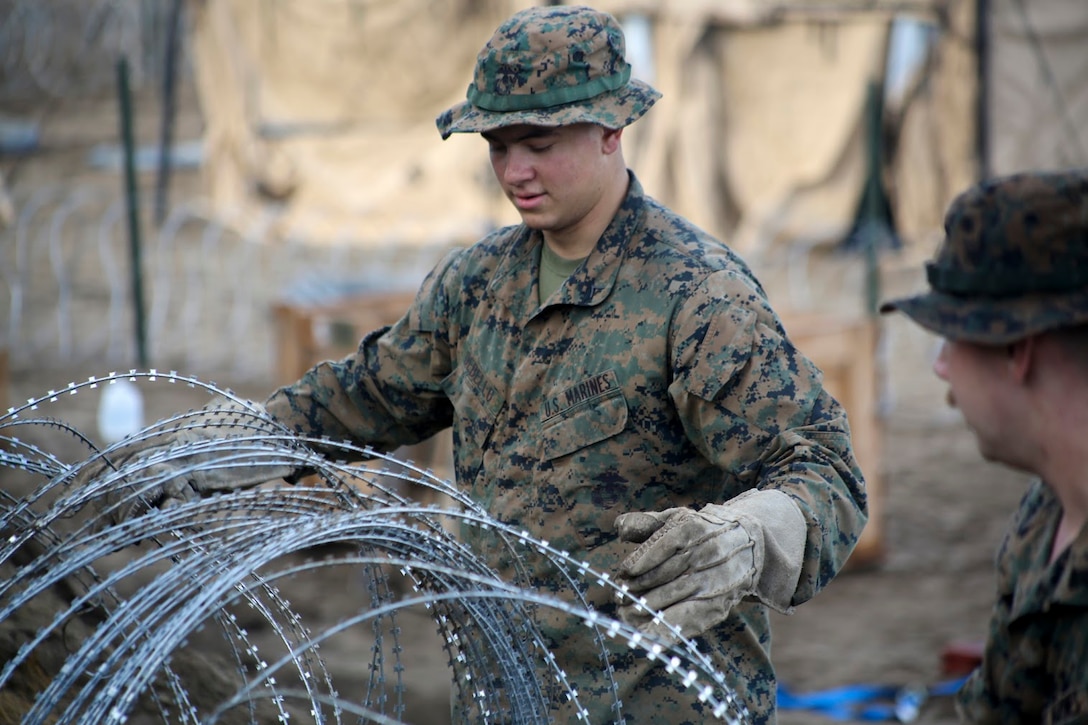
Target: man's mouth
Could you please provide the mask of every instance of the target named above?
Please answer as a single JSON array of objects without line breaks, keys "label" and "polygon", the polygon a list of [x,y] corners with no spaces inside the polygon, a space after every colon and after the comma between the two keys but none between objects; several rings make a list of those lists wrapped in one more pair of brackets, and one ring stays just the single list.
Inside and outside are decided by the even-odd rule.
[{"label": "man's mouth", "polygon": [[523,210],[530,210],[536,208],[542,203],[546,196],[544,193],[534,194],[514,193],[513,196],[513,202],[518,209]]}]

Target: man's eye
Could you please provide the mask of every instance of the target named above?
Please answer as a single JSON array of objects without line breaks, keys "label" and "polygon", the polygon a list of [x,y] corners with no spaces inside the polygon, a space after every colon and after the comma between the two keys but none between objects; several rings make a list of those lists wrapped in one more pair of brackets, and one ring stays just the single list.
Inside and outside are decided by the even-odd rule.
[{"label": "man's eye", "polygon": [[554,145],[551,142],[546,144],[536,144],[529,147],[532,152],[536,153],[540,153],[546,151]]}]

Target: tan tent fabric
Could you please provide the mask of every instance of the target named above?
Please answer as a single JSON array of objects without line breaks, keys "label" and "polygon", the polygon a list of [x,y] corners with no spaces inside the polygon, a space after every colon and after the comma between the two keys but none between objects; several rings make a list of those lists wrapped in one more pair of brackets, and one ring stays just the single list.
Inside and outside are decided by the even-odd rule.
[{"label": "tan tent fabric", "polygon": [[[476,53],[500,21],[516,10],[534,3],[522,0],[193,0],[193,47],[198,88],[204,111],[207,187],[214,206],[240,226],[273,214],[272,230],[320,242],[351,240],[360,244],[415,246],[473,239],[487,226],[515,220],[495,188],[480,139],[460,136],[443,143],[433,128],[434,115],[463,97]],[[647,78],[665,94],[657,108],[627,131],[627,159],[650,192],[751,257],[771,256],[779,244],[821,245],[839,241],[850,227],[865,177],[864,123],[866,83],[882,74],[890,15],[878,12],[832,13],[826,1],[789,2],[790,12],[763,0],[627,2],[604,0],[598,4],[624,20],[639,12],[650,21],[653,65]],[[941,150],[941,163],[919,172],[948,174],[948,165],[964,165]],[[923,222],[907,224],[913,230],[933,222],[930,206],[918,204]],[[914,132],[915,152],[931,153],[922,134]],[[924,189],[934,184],[913,178],[903,188]]]},{"label": "tan tent fabric", "polygon": [[[1026,170],[1088,165],[1088,22],[1088,4],[1081,0],[990,0],[990,95],[986,116],[989,127],[989,174],[1000,175]],[[941,225],[945,209],[954,196],[979,178],[982,171],[977,158],[978,68],[975,47],[975,2],[950,3],[946,30],[899,123],[898,149],[890,171],[890,187],[897,213],[897,226],[905,238],[915,241],[902,263],[907,266],[915,264],[918,256],[928,256],[941,237]]]},{"label": "tan tent fabric", "polygon": [[978,71],[973,42],[975,23],[974,2],[960,2],[950,6],[947,18],[948,26],[923,73],[916,78],[903,107],[889,109],[899,130],[896,152],[888,161],[889,167],[886,179],[895,209],[897,231],[910,243],[899,261],[906,268],[918,267],[921,259],[930,256],[940,238],[944,213],[952,198],[978,178],[976,151],[977,88],[976,81]]},{"label": "tan tent fabric", "polygon": [[864,182],[865,116],[867,84],[882,75],[888,20],[877,18],[825,26],[797,23],[738,33],[726,43],[728,102],[726,109],[730,136],[725,166],[735,199],[742,212],[737,242],[741,250],[761,250],[776,241],[839,241],[850,228]]},{"label": "tan tent fabric", "polygon": [[442,143],[432,119],[463,96],[477,52],[503,18],[528,3],[503,0],[218,0],[191,3],[195,77],[205,119],[205,166],[208,194],[222,216],[241,228],[251,228],[270,214],[275,220],[269,229],[319,243],[349,240],[362,244],[432,245],[476,236],[504,213],[489,175],[486,153],[478,138]]},{"label": "tan tent fabric", "polygon": [[991,93],[990,112],[991,150],[990,157],[991,173],[998,175],[1033,168],[1054,169],[1088,165],[1088,2],[1081,0],[991,0]]},{"label": "tan tent fabric", "polygon": [[849,229],[864,180],[864,139],[862,135],[867,81],[882,74],[888,19],[877,16],[826,25],[795,22],[745,28],[717,25],[685,13],[675,16],[657,16],[654,22],[655,76],[652,80],[665,95],[653,112],[637,125],[638,146],[629,159],[649,190],[701,225],[728,240],[743,253],[754,256],[780,240],[840,239]]},{"label": "tan tent fabric", "polygon": [[594,6],[618,15],[625,13],[647,13],[696,23],[746,27],[799,20],[825,22],[837,22],[849,17],[855,18],[867,15],[887,16],[892,13],[925,12],[931,11],[935,0],[595,0]]}]

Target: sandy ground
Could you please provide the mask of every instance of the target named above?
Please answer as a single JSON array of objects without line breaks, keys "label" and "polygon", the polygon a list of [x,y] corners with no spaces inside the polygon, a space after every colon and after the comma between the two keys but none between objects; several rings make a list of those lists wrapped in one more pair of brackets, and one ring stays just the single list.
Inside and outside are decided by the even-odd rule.
[{"label": "sandy ground", "polygon": [[[879,523],[883,553],[881,559],[843,574],[818,596],[788,616],[774,615],[774,656],[781,681],[797,694],[857,684],[934,685],[950,678],[942,669],[941,649],[953,641],[978,639],[983,635],[993,588],[992,559],[1004,526],[1025,485],[1025,476],[981,462],[970,433],[955,414],[944,407],[942,387],[928,368],[933,342],[899,319],[884,322],[890,352],[883,367],[881,413],[871,425],[879,425],[883,449],[880,465],[885,514]],[[432,628],[424,618],[404,627],[407,671],[415,687],[407,720],[419,723],[444,722],[449,673]],[[95,138],[76,115],[49,115],[47,128],[69,131],[55,137],[48,151],[5,169],[19,190],[48,182],[79,168],[85,146]],[[19,401],[108,370],[106,363],[82,361],[75,367],[45,360],[12,365],[7,392],[10,401]],[[357,583],[338,577],[332,580],[301,582],[290,601],[307,616],[334,619],[357,608],[361,595]],[[362,641],[346,636],[326,646],[326,658],[350,681],[360,678],[367,661]],[[146,391],[146,419],[153,420],[200,403],[185,388],[156,385]],[[97,400],[89,394],[64,408],[77,428],[93,432]],[[935,699],[924,706],[917,723],[955,723],[946,699]],[[270,380],[228,379],[218,381],[252,397],[261,397],[272,389]],[[779,722],[789,725],[832,721],[816,713],[783,711]],[[908,274],[890,278],[887,292],[901,291],[917,281]],[[182,137],[200,126],[182,124]]]}]

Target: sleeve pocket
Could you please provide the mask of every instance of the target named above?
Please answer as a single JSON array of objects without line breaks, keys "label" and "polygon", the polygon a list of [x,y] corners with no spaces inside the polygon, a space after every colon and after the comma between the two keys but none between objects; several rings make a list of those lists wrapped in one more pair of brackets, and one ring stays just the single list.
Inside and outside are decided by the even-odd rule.
[{"label": "sleeve pocket", "polygon": [[678,375],[677,382],[690,393],[704,400],[715,400],[737,372],[747,366],[751,362],[756,318],[754,312],[734,306],[723,310],[717,310],[710,316],[706,328],[701,337],[685,332],[698,341],[696,345],[688,347],[684,360],[680,360],[682,373]]}]

